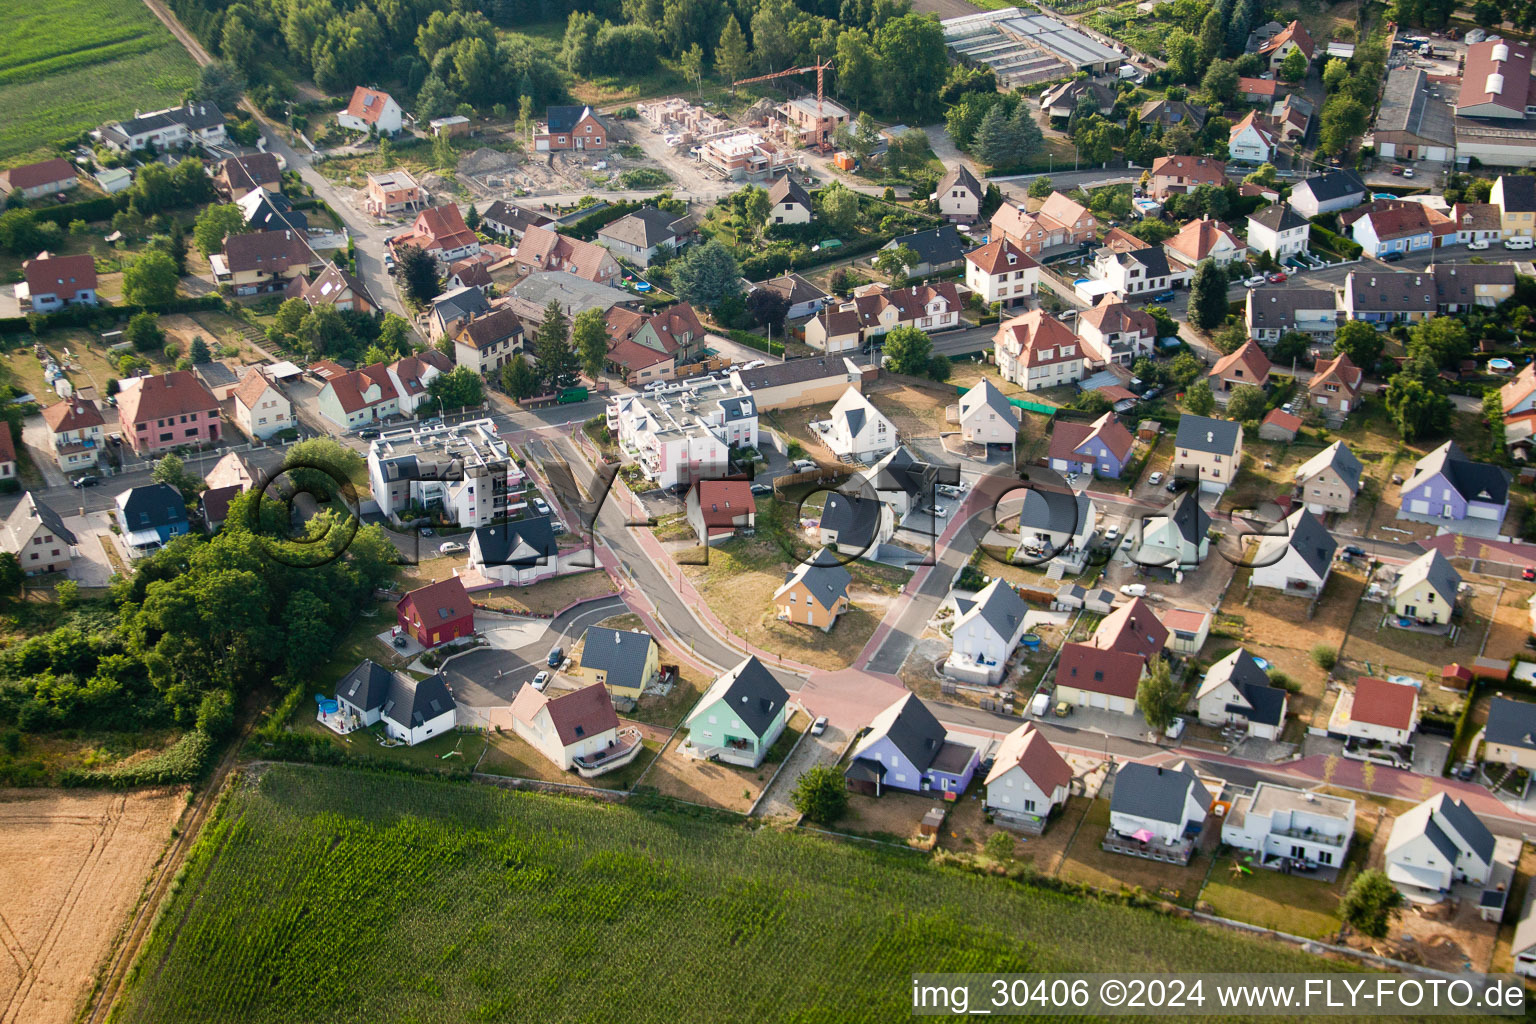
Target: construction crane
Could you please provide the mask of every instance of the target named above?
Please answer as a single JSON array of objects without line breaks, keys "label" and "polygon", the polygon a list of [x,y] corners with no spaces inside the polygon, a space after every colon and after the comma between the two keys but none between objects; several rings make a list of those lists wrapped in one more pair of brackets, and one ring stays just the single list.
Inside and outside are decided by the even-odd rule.
[{"label": "construction crane", "polygon": [[753,77],[732,82],[733,89],[737,86],[762,82],[814,71],[817,77],[817,111],[818,149],[824,153],[832,147],[822,128],[824,91],[824,72],[835,67],[831,61],[823,63],[818,55],[816,64]]}]

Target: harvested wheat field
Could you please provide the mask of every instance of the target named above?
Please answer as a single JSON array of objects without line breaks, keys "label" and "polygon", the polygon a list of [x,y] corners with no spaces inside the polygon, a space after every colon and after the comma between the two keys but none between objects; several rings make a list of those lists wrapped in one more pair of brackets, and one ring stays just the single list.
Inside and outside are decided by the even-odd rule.
[{"label": "harvested wheat field", "polygon": [[78,791],[0,790],[0,941],[6,954],[0,961],[0,1022],[7,1024],[65,1024],[73,1019],[81,1000],[89,993],[96,970],[137,902],[149,872],[166,848],[173,826],[185,804],[184,789],[120,793]]}]

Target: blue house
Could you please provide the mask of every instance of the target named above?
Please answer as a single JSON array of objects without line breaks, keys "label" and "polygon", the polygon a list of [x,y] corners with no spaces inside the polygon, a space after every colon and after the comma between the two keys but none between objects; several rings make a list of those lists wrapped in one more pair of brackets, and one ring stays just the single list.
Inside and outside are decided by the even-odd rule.
[{"label": "blue house", "polygon": [[1091,473],[1104,478],[1117,479],[1131,455],[1134,441],[1132,436],[1110,411],[1090,424],[1058,420],[1053,427],[1048,454],[1050,468],[1065,473]]},{"label": "blue house", "polygon": [[1390,253],[1406,253],[1424,251],[1434,248],[1434,233],[1425,208],[1422,204],[1382,200],[1343,214],[1340,221],[1350,227],[1353,239],[1361,245],[1366,255],[1379,258]]},{"label": "blue house", "polygon": [[186,505],[179,491],[167,484],[155,483],[130,489],[116,496],[118,524],[125,543],[138,555],[148,554],[169,542],[171,538],[189,533],[189,526]]},{"label": "blue house", "polygon": [[909,693],[872,720],[869,732],[856,748],[844,776],[849,789],[877,797],[886,789],[925,792],[935,790],[957,796],[967,788],[979,764],[979,753],[975,748],[947,740],[946,730],[917,696]]},{"label": "blue house", "polygon": [[1414,472],[1403,485],[1401,494],[1402,510],[1411,515],[1447,520],[1478,519],[1500,524],[1508,511],[1509,474],[1500,467],[1471,461],[1454,441],[1449,441],[1416,463]]}]

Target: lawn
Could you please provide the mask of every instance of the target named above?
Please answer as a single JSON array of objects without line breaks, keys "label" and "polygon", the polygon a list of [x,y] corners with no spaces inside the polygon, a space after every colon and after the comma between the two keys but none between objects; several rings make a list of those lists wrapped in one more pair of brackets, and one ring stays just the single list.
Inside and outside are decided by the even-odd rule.
[{"label": "lawn", "polygon": [[1211,863],[1210,854],[1197,851],[1188,865],[1182,866],[1106,851],[1100,846],[1110,825],[1110,800],[1101,798],[1095,800],[1083,819],[1058,871],[1059,877],[1111,891],[1137,888],[1149,897],[1193,908]]},{"label": "lawn", "polygon": [[508,732],[502,732],[489,736],[489,745],[477,769],[484,773],[607,790],[629,790],[659,753],[660,744],[653,741],[644,741],[642,750],[628,765],[591,779],[584,778],[574,771],[562,771],[518,735]]},{"label": "lawn", "polygon": [[386,746],[378,741],[383,732],[382,724],[341,736],[317,721],[314,701],[306,701],[299,704],[288,724],[294,734],[326,738],[347,756],[385,762],[394,762],[427,771],[474,768],[485,750],[487,742],[482,734],[465,731],[449,731],[411,746],[402,745]]},{"label": "lawn", "polygon": [[196,79],[196,66],[188,54],[140,0],[61,0],[50,5],[12,8],[0,30],[0,111],[10,112],[0,120],[0,162],[45,157],[52,144],[108,121],[131,117],[136,109],[148,111],[176,104]]},{"label": "lawn", "polygon": [[1200,898],[1217,915],[1309,938],[1324,938],[1337,932],[1342,923],[1336,912],[1341,895],[1337,883],[1330,885],[1319,880],[1258,867],[1248,868],[1249,874],[1234,873],[1233,868],[1239,861],[1232,854],[1218,859]]},{"label": "lawn", "polygon": [[578,600],[608,596],[616,592],[606,572],[595,570],[562,576],[523,587],[509,587],[479,592],[475,596],[475,600],[498,610],[516,614],[552,615]]},{"label": "lawn", "polygon": [[191,854],[181,882],[134,970],[118,1019],[137,1022],[237,1019],[250,1024],[348,1019],[386,1024],[416,1020],[565,1021],[612,1019],[616,1007],[632,1007],[643,1020],[696,1020],[702,987],[711,986],[710,1020],[890,1021],[910,1015],[909,975],[919,971],[1292,971],[1329,969],[1327,963],[1293,949],[1143,911],[933,866],[919,855],[770,829],[746,830],[667,806],[639,809],[467,784],[309,766],[277,766],[233,789]]}]

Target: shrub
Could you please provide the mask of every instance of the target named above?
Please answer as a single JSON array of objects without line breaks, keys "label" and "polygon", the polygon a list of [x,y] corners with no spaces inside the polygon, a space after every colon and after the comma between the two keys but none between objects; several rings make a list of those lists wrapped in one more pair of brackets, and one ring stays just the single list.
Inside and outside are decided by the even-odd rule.
[{"label": "shrub", "polygon": [[1337,650],[1322,644],[1313,647],[1311,657],[1314,662],[1326,672],[1331,672],[1337,661]]}]

